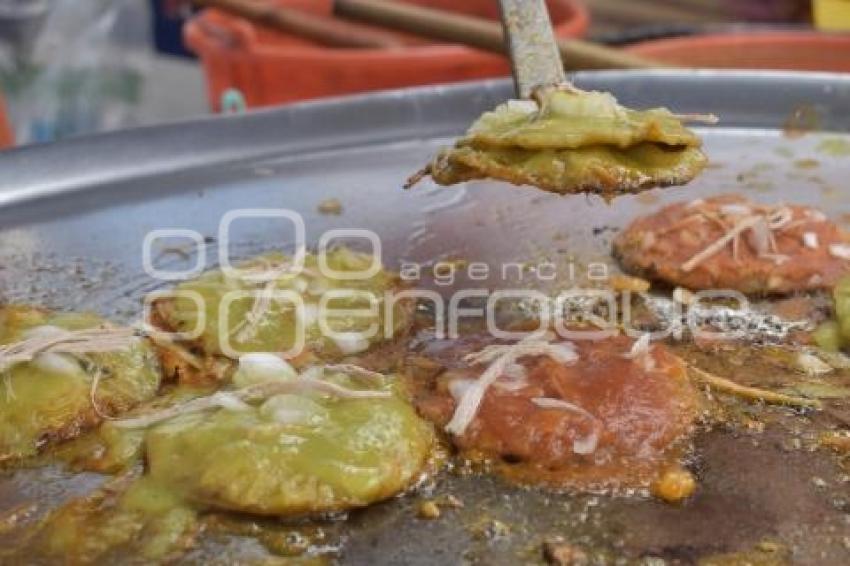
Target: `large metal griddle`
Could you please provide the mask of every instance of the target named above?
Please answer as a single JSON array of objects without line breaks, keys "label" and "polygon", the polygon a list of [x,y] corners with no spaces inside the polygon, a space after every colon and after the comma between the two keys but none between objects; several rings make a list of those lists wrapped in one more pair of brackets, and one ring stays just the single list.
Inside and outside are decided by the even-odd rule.
[{"label": "large metal griddle", "polygon": [[[404,180],[480,113],[513,95],[508,80],[390,92],[297,105],[285,108],[102,135],[0,154],[0,300],[38,303],[57,308],[92,309],[120,321],[138,318],[142,294],[167,284],[147,278],[142,268],[142,240],[154,228],[189,228],[216,239],[221,215],[234,208],[288,208],[303,214],[309,243],[329,228],[368,228],[381,236],[384,264],[397,268],[402,261],[430,263],[441,258],[467,258],[492,263],[549,259],[564,267],[556,286],[569,285],[569,267],[609,259],[610,238],[631,218],[671,201],[736,190],[771,203],[782,200],[816,205],[843,223],[850,212],[850,156],[826,153],[818,148],[824,140],[850,141],[850,75],[665,70],[576,74],[578,87],[613,91],[626,106],[666,105],[680,112],[710,112],[721,116],[721,125],[703,131],[712,167],[690,186],[619,198],[609,205],[597,197],[561,197],[498,183],[481,182],[441,189],[426,183],[408,193],[399,189]],[[397,499],[350,515],[349,522],[326,522],[329,543],[343,542],[342,562],[354,564],[513,563],[540,560],[540,541],[557,534],[579,544],[603,546],[621,558],[662,557],[673,563],[689,563],[706,554],[750,548],[765,537],[793,543],[795,563],[842,564],[850,557],[840,538],[850,535],[847,484],[814,485],[813,478],[835,476],[835,461],[826,454],[780,450],[782,439],[769,431],[758,442],[713,431],[696,440],[701,491],[691,504],[680,508],[642,499],[551,493],[514,487],[494,478],[445,474],[432,487],[435,493],[454,493],[466,506],[430,523],[415,518],[415,498]],[[4,472],[0,477],[0,511],[24,500],[56,502],[98,483],[98,477],[50,469]],[[233,227],[231,255],[241,257],[291,244],[292,232],[276,222],[244,221]],[[230,562],[264,556],[261,547],[250,539],[210,535],[185,560]],[[165,252],[156,259],[160,268],[184,269],[195,259]],[[316,205],[329,197],[339,198],[345,210],[338,216],[318,214]],[[788,137],[782,130],[790,120],[814,130],[800,137]],[[423,283],[446,294],[471,284],[460,276],[452,287]],[[486,527],[495,518],[512,526],[507,535]],[[496,288],[510,283],[495,277],[474,286]],[[217,264],[216,243],[209,241],[208,265]]]}]

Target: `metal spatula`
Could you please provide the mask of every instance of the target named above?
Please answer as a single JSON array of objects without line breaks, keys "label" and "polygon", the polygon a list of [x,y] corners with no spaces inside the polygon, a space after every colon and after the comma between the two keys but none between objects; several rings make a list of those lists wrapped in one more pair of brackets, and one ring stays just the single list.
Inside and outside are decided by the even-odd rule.
[{"label": "metal spatula", "polygon": [[529,98],[534,90],[539,87],[562,85],[567,82],[563,64],[546,5],[544,0],[500,0],[501,16],[513,70],[517,93],[520,98]]}]

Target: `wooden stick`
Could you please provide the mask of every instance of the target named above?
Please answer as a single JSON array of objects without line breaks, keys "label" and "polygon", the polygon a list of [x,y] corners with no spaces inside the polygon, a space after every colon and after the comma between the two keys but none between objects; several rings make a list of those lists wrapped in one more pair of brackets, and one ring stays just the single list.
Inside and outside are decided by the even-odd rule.
[{"label": "wooden stick", "polygon": [[[502,54],[506,53],[502,26],[496,22],[479,18],[397,2],[390,2],[378,0],[334,0],[335,12],[340,16],[445,41],[462,44]],[[558,39],[558,46],[566,69],[639,68],[665,67],[669,65],[640,57],[615,49],[576,39]]]},{"label": "wooden stick", "polygon": [[592,13],[604,21],[613,21],[633,25],[662,25],[674,23],[682,25],[687,24],[694,25],[704,24],[708,22],[723,22],[735,19],[724,11],[717,0],[710,0],[699,2],[676,0],[669,1],[637,2],[633,0],[592,0],[586,4]]},{"label": "wooden stick", "polygon": [[197,6],[215,8],[245,19],[253,23],[285,33],[307,39],[329,47],[366,48],[391,48],[398,47],[408,44],[402,38],[395,34],[370,27],[343,21],[329,17],[323,17],[299,10],[280,7],[263,1],[247,0],[193,0]]}]

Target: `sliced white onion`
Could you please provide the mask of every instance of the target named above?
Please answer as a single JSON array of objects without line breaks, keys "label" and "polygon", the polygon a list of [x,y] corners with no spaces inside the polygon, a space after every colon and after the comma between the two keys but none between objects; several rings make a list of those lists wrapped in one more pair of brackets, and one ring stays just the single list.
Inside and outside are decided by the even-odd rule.
[{"label": "sliced white onion", "polygon": [[513,363],[506,367],[503,376],[512,380],[524,380],[527,376],[527,372],[526,368],[522,365],[518,363]]},{"label": "sliced white onion", "polygon": [[41,371],[68,376],[73,376],[81,373],[82,369],[78,361],[72,355],[58,353],[46,352],[35,356],[30,363],[32,366]]},{"label": "sliced white onion", "polygon": [[[343,399],[386,399],[392,397],[392,393],[388,391],[362,390],[354,390],[327,381],[308,379],[303,378],[290,381],[271,381],[258,384],[229,392],[239,400],[245,401],[269,398],[276,395],[293,394],[298,397],[302,397],[306,393],[315,393]],[[133,429],[144,428],[184,415],[201,412],[220,407],[220,403],[212,395],[193,399],[181,404],[173,405],[160,410],[111,422],[115,427]]]},{"label": "sliced white onion", "polygon": [[806,248],[813,249],[819,249],[819,242],[817,233],[813,232],[804,232],[802,235],[802,240],[803,244]]},{"label": "sliced white onion", "polygon": [[519,112],[527,114],[533,114],[538,111],[538,107],[537,103],[531,100],[524,100],[510,99],[505,104],[507,109],[511,111]]},{"label": "sliced white onion", "polygon": [[269,398],[261,405],[259,410],[261,415],[282,424],[307,425],[319,425],[328,418],[328,412],[323,406],[306,396],[290,394],[281,394]]},{"label": "sliced white onion", "polygon": [[562,399],[551,398],[547,397],[537,397],[530,399],[534,404],[542,408],[554,408],[567,410],[581,415],[595,421],[596,417],[583,408],[575,404],[566,401]]},{"label": "sliced white onion", "polygon": [[573,344],[569,342],[560,342],[562,343],[552,344],[547,350],[545,354],[559,363],[568,364],[575,363],[579,357]]},{"label": "sliced white onion", "polygon": [[493,387],[497,388],[504,391],[514,392],[524,388],[528,386],[529,382],[523,379],[519,380],[509,379],[511,380],[500,379],[493,384]]},{"label": "sliced white onion", "polygon": [[370,344],[369,340],[362,335],[364,334],[357,332],[347,332],[343,333],[336,333],[336,335],[332,337],[332,340],[339,350],[344,354],[348,355],[360,353],[365,351],[369,348]]},{"label": "sliced white onion", "polygon": [[455,436],[463,434],[470,423],[474,420],[487,389],[502,375],[506,366],[516,360],[511,354],[507,353],[497,358],[463,393],[458,402],[452,418],[444,429]]},{"label": "sliced white onion", "polygon": [[806,209],[805,212],[806,216],[813,221],[818,222],[823,222],[827,220],[827,216],[822,212],[818,210],[812,209]]},{"label": "sliced white onion", "polygon": [[541,408],[566,410],[580,415],[590,420],[593,425],[593,429],[591,433],[582,438],[574,440],[573,445],[573,452],[580,455],[585,455],[592,454],[597,449],[601,426],[600,420],[583,408],[579,406],[560,399],[541,397],[531,399],[533,403]]},{"label": "sliced white onion", "polygon": [[22,335],[25,340],[58,337],[68,334],[68,331],[59,327],[51,325],[40,325],[42,326],[37,326],[24,331]]},{"label": "sliced white onion", "polygon": [[850,369],[850,356],[839,351],[833,352],[819,350],[817,355],[834,369]]},{"label": "sliced white onion", "polygon": [[829,244],[829,253],[834,257],[841,259],[850,259],[850,245],[844,244]]},{"label": "sliced white onion", "polygon": [[800,369],[809,375],[820,375],[832,372],[834,368],[813,354],[805,352],[801,352],[796,358],[797,365]]},{"label": "sliced white onion", "polygon": [[300,375],[300,379],[323,380],[325,373],[325,368],[322,366],[310,366],[302,371]]},{"label": "sliced white onion", "polygon": [[651,334],[647,332],[641,335],[633,344],[629,352],[624,354],[623,357],[627,359],[636,359],[645,356],[650,352]]},{"label": "sliced white onion", "polygon": [[655,368],[655,361],[651,353],[651,337],[650,333],[644,333],[639,339],[634,342],[629,352],[622,354],[624,358],[629,359],[641,365],[642,369],[646,372],[652,372]]},{"label": "sliced white onion", "polygon": [[542,335],[535,337],[534,333],[522,339],[519,343],[535,343],[544,342],[549,343],[553,341],[558,337],[557,333],[552,330],[546,330]]},{"label": "sliced white onion", "polygon": [[762,217],[751,226],[750,230],[747,234],[747,238],[748,242],[758,256],[762,256],[770,252],[770,243],[771,233],[766,219]]},{"label": "sliced white onion", "polygon": [[681,270],[685,272],[690,272],[702,263],[723,250],[729,243],[734,241],[741,234],[745,232],[757,224],[764,222],[764,217],[754,215],[737,219],[734,226],[725,233],[719,238],[697,253],[681,265]]},{"label": "sliced white onion", "polygon": [[522,358],[528,356],[547,356],[566,365],[571,364],[578,360],[578,355],[570,342],[551,344],[537,337],[529,337],[513,345],[492,345],[465,356],[464,360],[470,363],[479,364],[486,363],[490,364],[474,383],[468,387],[459,401],[452,418],[444,429],[453,435],[461,435],[474,419],[488,388],[504,375],[507,368]]},{"label": "sliced white onion", "polygon": [[721,213],[725,215],[736,216],[744,216],[748,215],[752,213],[752,209],[748,206],[741,204],[733,203],[722,205],[719,209]]},{"label": "sliced white onion", "polygon": [[456,402],[458,402],[475,382],[475,379],[469,379],[457,378],[451,380],[448,384],[448,388],[449,392]]},{"label": "sliced white onion", "polygon": [[237,412],[251,410],[252,407],[231,393],[222,391],[220,391],[213,394],[210,399],[211,404],[216,405],[224,409]]},{"label": "sliced white onion", "polygon": [[250,385],[272,381],[283,381],[296,379],[298,375],[294,368],[288,363],[276,355],[268,353],[250,353],[239,357],[239,366],[233,377],[234,385],[239,389]]},{"label": "sliced white onion", "polygon": [[778,230],[787,226],[794,220],[794,212],[790,207],[784,206],[771,211],[768,217],[768,225],[771,230]]},{"label": "sliced white onion", "polygon": [[595,428],[591,433],[580,439],[573,440],[573,452],[580,455],[588,455],[594,453],[598,445],[599,436],[598,432]]}]

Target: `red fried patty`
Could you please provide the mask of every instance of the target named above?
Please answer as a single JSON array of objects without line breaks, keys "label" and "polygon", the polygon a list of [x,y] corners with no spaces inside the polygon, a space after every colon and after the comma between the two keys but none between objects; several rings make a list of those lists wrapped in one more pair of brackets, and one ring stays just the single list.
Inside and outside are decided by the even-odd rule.
[{"label": "red fried patty", "polygon": [[[487,389],[473,419],[461,434],[450,434],[453,444],[466,456],[491,462],[501,474],[524,483],[571,487],[644,487],[681,455],[682,441],[687,438],[698,411],[698,398],[688,379],[684,363],[661,344],[645,344],[641,354],[633,356],[634,340],[624,336],[592,341],[581,341],[571,345],[576,359],[570,364],[545,355],[524,356]],[[416,384],[415,403],[422,415],[444,428],[452,419],[469,384],[480,378],[489,365],[457,361],[492,340],[484,339],[476,345],[466,338],[439,351],[431,351],[429,357],[447,368],[434,378]]]},{"label": "red fried patty", "polygon": [[730,289],[749,294],[780,294],[832,287],[840,277],[850,272],[850,236],[818,210],[805,206],[780,204],[771,206],[756,204],[741,196],[731,194],[669,205],[653,214],[636,219],[614,240],[614,252],[626,271],[643,277],[697,290],[712,289]]}]

